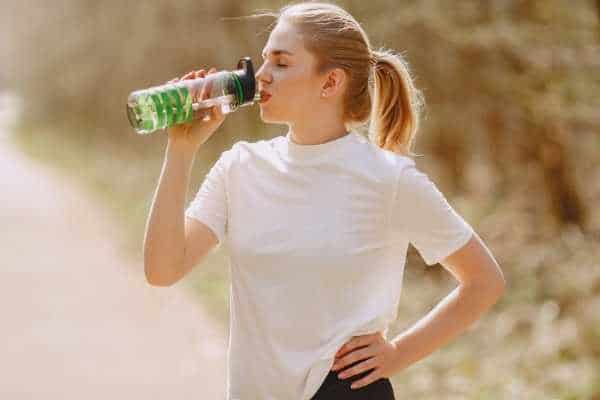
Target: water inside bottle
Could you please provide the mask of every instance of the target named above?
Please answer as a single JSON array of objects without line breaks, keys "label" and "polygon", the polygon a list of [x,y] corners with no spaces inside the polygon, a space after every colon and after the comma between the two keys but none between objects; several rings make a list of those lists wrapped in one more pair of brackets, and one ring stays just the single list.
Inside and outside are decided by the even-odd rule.
[{"label": "water inside bottle", "polygon": [[223,113],[229,113],[235,110],[234,103],[236,99],[234,95],[223,95],[225,96],[220,96],[209,99],[207,99],[191,104],[194,111],[205,108],[216,106],[220,106]]}]

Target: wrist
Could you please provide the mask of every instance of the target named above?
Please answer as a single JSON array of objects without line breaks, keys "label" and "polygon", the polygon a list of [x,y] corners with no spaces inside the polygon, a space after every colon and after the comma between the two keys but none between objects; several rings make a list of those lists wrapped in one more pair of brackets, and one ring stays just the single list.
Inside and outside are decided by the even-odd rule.
[{"label": "wrist", "polygon": [[390,341],[394,348],[394,362],[393,362],[396,372],[403,369],[410,365],[412,361],[410,359],[409,355],[406,353],[407,347],[403,342],[402,338],[400,335]]},{"label": "wrist", "polygon": [[169,138],[167,144],[166,152],[169,155],[175,156],[191,162],[195,157],[198,148],[191,146],[188,142],[181,140]]}]

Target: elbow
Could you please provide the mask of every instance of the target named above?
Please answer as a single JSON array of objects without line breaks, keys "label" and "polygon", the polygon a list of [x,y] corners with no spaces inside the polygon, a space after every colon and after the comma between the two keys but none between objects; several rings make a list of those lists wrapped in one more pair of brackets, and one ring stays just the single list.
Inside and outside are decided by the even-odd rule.
[{"label": "elbow", "polygon": [[485,293],[489,296],[492,302],[495,303],[503,296],[506,290],[506,282],[503,276],[501,275],[492,280],[486,284],[484,289]]},{"label": "elbow", "polygon": [[144,254],[144,271],[146,282],[152,286],[163,287],[171,286],[179,280],[178,271],[181,270],[177,268],[172,256],[168,255],[169,256],[161,255],[160,257],[145,249]]},{"label": "elbow", "polygon": [[497,274],[493,280],[492,289],[493,291],[497,296],[499,298],[503,296],[506,290],[507,283],[503,273],[502,272],[498,265],[496,272],[497,270]]},{"label": "elbow", "polygon": [[172,278],[168,274],[157,272],[161,270],[160,268],[151,267],[147,264],[144,265],[145,276],[147,283],[152,286],[159,287],[168,287],[173,285],[177,280]]},{"label": "elbow", "polygon": [[506,283],[504,279],[501,279],[496,283],[491,286],[490,291],[491,294],[494,298],[494,302],[497,302],[504,294],[506,290]]},{"label": "elbow", "polygon": [[173,283],[172,282],[164,281],[159,279],[149,278],[147,277],[146,281],[150,286],[159,287],[167,287],[172,286]]},{"label": "elbow", "polygon": [[462,285],[465,290],[481,298],[485,298],[487,303],[495,304],[506,292],[506,280],[501,272],[498,274],[494,274],[484,279],[471,282]]},{"label": "elbow", "polygon": [[501,268],[494,259],[493,265],[488,269],[488,273],[483,275],[482,280],[480,280],[478,286],[484,290],[484,292],[494,299],[494,303],[505,294],[507,283]]}]

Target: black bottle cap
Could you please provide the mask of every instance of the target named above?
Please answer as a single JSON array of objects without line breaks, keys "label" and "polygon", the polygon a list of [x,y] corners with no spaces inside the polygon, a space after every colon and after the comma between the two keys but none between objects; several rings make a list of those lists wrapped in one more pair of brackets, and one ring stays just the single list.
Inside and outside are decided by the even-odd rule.
[{"label": "black bottle cap", "polygon": [[242,97],[240,105],[253,102],[255,96],[256,84],[254,70],[251,58],[249,57],[244,57],[239,60],[237,67],[239,70],[233,71],[239,78],[242,88]]}]

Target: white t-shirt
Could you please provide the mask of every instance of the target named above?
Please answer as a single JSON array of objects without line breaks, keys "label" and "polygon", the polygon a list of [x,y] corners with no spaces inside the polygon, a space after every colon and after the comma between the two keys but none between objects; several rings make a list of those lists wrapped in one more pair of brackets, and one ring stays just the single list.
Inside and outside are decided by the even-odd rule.
[{"label": "white t-shirt", "polygon": [[412,243],[428,265],[433,265],[466,244],[473,232],[472,228],[449,204],[427,175],[416,169],[413,159],[379,148],[355,130],[342,137],[319,145],[301,145],[293,142],[289,134],[255,142],[239,141],[223,153],[207,175],[185,214],[206,224],[227,248],[230,259],[230,332],[228,354],[227,400],[308,400],[314,395],[331,369],[337,350],[353,336],[383,331],[387,336],[388,326],[396,320],[408,242]]}]

